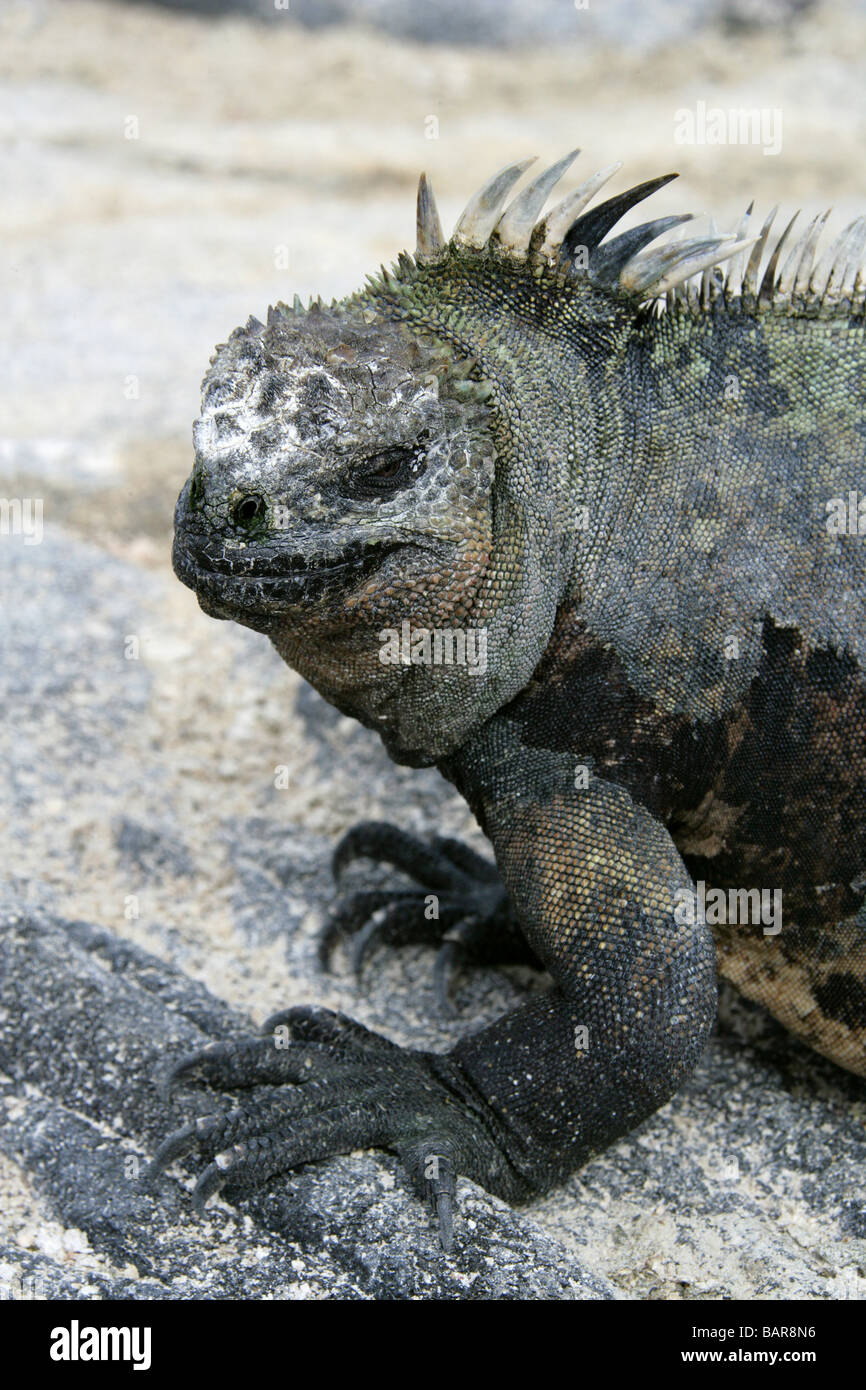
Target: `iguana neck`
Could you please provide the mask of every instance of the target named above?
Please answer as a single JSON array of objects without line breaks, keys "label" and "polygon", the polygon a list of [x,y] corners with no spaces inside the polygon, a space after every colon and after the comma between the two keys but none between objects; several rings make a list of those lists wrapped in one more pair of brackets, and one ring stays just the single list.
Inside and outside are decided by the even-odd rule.
[{"label": "iguana neck", "polygon": [[[628,402],[623,379],[636,318],[634,307],[552,271],[534,281],[524,267],[483,252],[471,257],[465,250],[459,258],[448,257],[417,275],[411,282],[373,291],[373,298],[391,314],[449,342],[457,352],[475,359],[479,376],[490,382],[497,423],[496,501],[500,511],[499,535],[511,558],[529,546],[531,563],[542,563],[546,590],[558,600],[568,591],[579,536],[575,518],[586,480],[603,476],[606,466],[628,449],[636,411]],[[529,535],[528,541],[515,532],[521,520]]]}]

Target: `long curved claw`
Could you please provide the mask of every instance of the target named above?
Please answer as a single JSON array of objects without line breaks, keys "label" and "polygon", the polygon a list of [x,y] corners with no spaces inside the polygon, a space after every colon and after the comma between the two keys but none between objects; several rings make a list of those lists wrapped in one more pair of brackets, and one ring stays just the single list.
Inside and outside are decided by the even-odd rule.
[{"label": "long curved claw", "polygon": [[[196,1182],[192,1195],[192,1205],[197,1214],[202,1216],[207,1202],[212,1196],[219,1192],[230,1179],[231,1171],[230,1150],[228,1154],[218,1155],[216,1160],[205,1168]],[[220,1163],[220,1159],[229,1161]]]},{"label": "long curved claw", "polygon": [[159,1146],[153,1158],[142,1175],[142,1182],[147,1186],[178,1158],[184,1156],[195,1147],[197,1140],[197,1122],[193,1122],[179,1128],[167,1136]]},{"label": "long curved claw", "polygon": [[483,919],[464,915],[452,928],[436,955],[434,963],[434,989],[439,1009],[447,1017],[456,1016],[457,1011],[451,999],[451,990],[455,978],[472,955],[479,939],[484,940],[485,924]]},{"label": "long curved claw", "polygon": [[377,918],[369,920],[353,939],[351,950],[351,967],[356,979],[360,979],[364,963],[370,949],[376,939],[382,936],[384,931],[384,923]]},{"label": "long curved claw", "polygon": [[[356,977],[360,975],[370,948],[382,944],[397,946],[425,944],[438,945],[447,929],[467,916],[467,909],[457,896],[450,893],[438,895],[438,915],[432,918],[426,913],[429,896],[419,890],[407,893],[397,892],[364,895],[360,894],[349,900],[349,909],[341,908],[332,917],[325,929],[320,945],[320,959],[325,956],[330,970],[330,956],[338,940],[349,938],[351,963]],[[359,897],[367,900],[358,906]]]},{"label": "long curved claw", "polygon": [[453,1163],[450,1154],[430,1151],[423,1159],[423,1171],[428,1202],[436,1218],[440,1243],[445,1254],[450,1254],[453,1248],[453,1225],[456,1190],[456,1177]]},{"label": "long curved claw", "polygon": [[324,970],[330,970],[332,956],[339,942],[356,931],[380,909],[389,905],[396,899],[405,899],[408,903],[414,900],[416,894],[400,894],[391,889],[359,891],[344,899],[330,914],[319,938],[318,949],[319,963]]},{"label": "long curved claw", "polygon": [[445,1017],[454,1017],[458,1014],[450,996],[450,990],[453,977],[458,973],[459,967],[465,955],[464,946],[454,938],[445,941],[437,952],[434,962],[433,974],[434,990],[438,1008]]},{"label": "long curved claw", "polygon": [[359,978],[370,950],[381,943],[393,946],[416,945],[438,945],[449,928],[464,919],[466,909],[459,903],[452,900],[451,895],[443,895],[439,900],[438,917],[428,918],[425,911],[426,898],[418,893],[409,902],[399,897],[360,930],[353,939],[351,961],[355,976]]},{"label": "long curved claw", "polygon": [[224,1067],[228,1067],[233,1076],[239,1072],[239,1063],[245,1062],[255,1046],[262,1047],[259,1039],[244,1039],[234,1043],[214,1042],[193,1053],[187,1054],[178,1060],[162,1081],[160,1089],[163,1100],[171,1101],[179,1088],[186,1082],[206,1080],[213,1075],[225,1080],[221,1074]]},{"label": "long curved claw", "polygon": [[163,1100],[171,1102],[178,1088],[186,1081],[202,1079],[202,1073],[212,1064],[217,1064],[223,1056],[229,1056],[229,1043],[213,1042],[195,1052],[186,1054],[178,1060],[160,1083],[160,1093]]}]

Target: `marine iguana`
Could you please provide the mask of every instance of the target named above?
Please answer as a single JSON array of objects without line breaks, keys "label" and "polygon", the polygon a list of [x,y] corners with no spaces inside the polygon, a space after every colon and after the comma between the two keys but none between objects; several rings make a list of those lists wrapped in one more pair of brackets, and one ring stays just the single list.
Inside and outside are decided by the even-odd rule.
[{"label": "marine iguana", "polygon": [[[358,825],[336,848],[337,868],[359,855],[381,858],[413,876],[418,892],[358,893],[340,905],[323,944],[326,957],[340,932],[359,944],[440,941],[439,981],[456,960],[541,962],[554,985],[443,1054],[404,1050],[338,1013],[297,1007],[268,1020],[263,1038],[212,1046],[175,1067],[170,1086],[195,1078],[223,1088],[277,1085],[268,1098],[200,1119],[165,1140],[151,1171],[198,1144],[210,1161],[196,1184],[197,1205],[227,1181],[242,1188],[308,1161],[370,1145],[394,1149],[437,1210],[443,1244],[450,1246],[455,1175],[463,1174],[512,1202],[551,1187],[662,1105],[695,1068],[715,1019],[717,970],[828,1058],[866,1076],[866,273],[866,217],[852,223],[814,267],[821,216],[797,243],[769,237],[776,209],[752,237],[749,210],[737,234],[657,242],[687,217],[663,217],[609,238],[621,216],[675,175],[656,178],[590,207],[617,165],[594,176],[544,216],[543,206],[575,151],[507,199],[531,160],[504,168],[472,199],[446,243],[426,177],[419,182],[417,249],[340,303],[279,306],[234,332],[212,359],[194,432],[195,468],[177,503],[173,566],[207,613],[266,633],[282,657],[339,709],[378,731],[397,762],[437,766],[464,796],[492,844],[496,866],[449,838],[424,844],[391,825]],[[435,922],[423,910],[431,890],[440,902]]]}]

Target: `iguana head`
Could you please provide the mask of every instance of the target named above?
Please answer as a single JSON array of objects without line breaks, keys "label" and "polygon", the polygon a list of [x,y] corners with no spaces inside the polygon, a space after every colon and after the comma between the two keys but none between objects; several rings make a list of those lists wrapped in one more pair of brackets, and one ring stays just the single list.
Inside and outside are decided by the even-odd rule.
[{"label": "iguana head", "polygon": [[253,320],[218,351],[203,386],[202,412],[193,429],[197,465],[178,502],[174,560],[179,576],[195,587],[204,609],[214,616],[234,618],[272,634],[297,632],[305,638],[343,632],[351,612],[380,623],[401,618],[409,591],[418,588],[420,605],[434,615],[439,588],[447,591],[441,602],[453,613],[456,583],[470,590],[489,549],[494,445],[485,387],[472,382],[448,349],[422,341],[413,331],[358,306],[325,309],[318,305],[295,316],[271,310],[267,327]]},{"label": "iguana head", "polygon": [[[539,223],[536,215],[573,154],[543,174],[500,211],[527,162],[503,170],[472,200],[447,246],[424,178],[418,193],[418,249],[364,292],[336,305],[271,309],[266,326],[253,319],[218,349],[203,383],[202,412],[194,427],[195,467],[177,505],[174,564],[178,576],[195,590],[205,611],[267,633],[282,655],[338,707],[379,730],[396,758],[420,764],[445,755],[526,684],[546,645],[572,569],[575,475],[594,430],[585,345],[612,339],[640,296],[689,254],[634,261],[641,247],[681,218],[667,218],[600,246],[617,217],[667,179],[654,180],[582,216],[582,210],[611,169],[591,180]],[[623,274],[630,273],[632,301],[623,306]]]},{"label": "iguana head", "polygon": [[444,345],[359,303],[296,313],[271,311],[267,326],[252,320],[219,350],[205,379],[201,414],[194,427],[196,466],[178,501],[174,553],[176,574],[195,589],[204,610],[214,617],[232,618],[269,635],[283,655],[337,703],[389,732],[392,720],[380,719],[406,679],[404,660],[380,660],[387,630],[456,628],[472,621],[489,566],[495,443],[487,384],[471,380],[472,364]]}]

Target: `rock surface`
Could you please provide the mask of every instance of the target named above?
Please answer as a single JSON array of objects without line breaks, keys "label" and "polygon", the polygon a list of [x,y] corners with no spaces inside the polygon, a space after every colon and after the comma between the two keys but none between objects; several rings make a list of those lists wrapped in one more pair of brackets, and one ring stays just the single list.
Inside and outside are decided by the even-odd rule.
[{"label": "rock surface", "polygon": [[535,1225],[466,1182],[459,1191],[463,1238],[457,1258],[444,1258],[395,1161],[356,1154],[313,1168],[230,1207],[223,1201],[198,1220],[179,1181],[164,1176],[153,1195],[142,1187],[140,1168],[166,1130],[166,1111],[152,1083],[169,1054],[193,1050],[209,1039],[242,1036],[251,1027],[194,981],[109,931],[83,923],[15,913],[4,916],[2,991],[5,1119],[0,1130],[2,1150],[31,1175],[35,1188],[57,1225],[35,1231],[36,1251],[0,1252],[24,1289],[29,1281],[42,1296],[163,1299],[228,1298],[611,1298],[613,1288]]},{"label": "rock surface", "polygon": [[[820,32],[796,35],[768,68],[765,44],[704,54],[659,58],[654,91],[636,90],[629,60],[581,76],[580,110],[559,54],[530,62],[432,51],[415,70],[421,97],[398,77],[412,51],[380,38],[280,34],[231,20],[218,24],[119,6],[39,4],[0,33],[0,79],[10,145],[4,155],[10,268],[2,291],[15,347],[2,406],[0,495],[43,502],[42,542],[0,534],[0,754],[7,781],[0,821],[0,1292],[86,1298],[863,1298],[866,1294],[866,1101],[862,1084],[806,1051],[759,1011],[726,993],[719,1030],[696,1077],[663,1111],[556,1191],[516,1213],[465,1182],[460,1185],[455,1259],[440,1256],[429,1219],[388,1154],[353,1154],[271,1182],[255,1197],[214,1202],[201,1222],[188,1205],[195,1162],[171,1170],[150,1194],[135,1181],[136,1167],[199,1101],[185,1092],[172,1112],[155,1085],[169,1059],[208,1038],[233,1036],[296,1001],[337,1007],[401,1042],[441,1049],[545,982],[522,972],[473,972],[459,982],[456,1020],[437,1015],[429,951],[376,954],[357,983],[342,959],[333,975],[320,972],[315,940],[333,893],[328,864],[334,839],[361,815],[483,841],[463,804],[437,773],[392,766],[373,735],[339,716],[282,666],[262,637],[205,618],[169,570],[170,510],[187,470],[198,379],[214,344],[237,322],[295,288],[341,294],[411,235],[411,179],[435,148],[453,211],[474,180],[532,140],[553,157],[581,113],[602,132],[590,155],[595,167],[625,153],[635,182],[667,162],[651,121],[693,96],[696,60],[709,99],[730,100],[748,73],[761,71],[770,94],[804,92],[805,48],[823,77],[790,113],[790,155],[749,164],[749,184],[767,170],[762,197],[835,198],[840,219],[857,211],[856,115],[865,105],[853,62],[859,30],[820,50]],[[746,155],[721,150],[710,165],[694,156],[687,189],[668,207],[736,208]],[[424,144],[423,116],[434,96],[443,114],[441,145]],[[852,133],[837,129],[838,102],[850,97]],[[275,268],[274,249],[290,244],[290,272]],[[139,141],[123,138],[130,115],[140,120]],[[724,199],[708,196],[724,175]]]},{"label": "rock surface", "polygon": [[[316,31],[349,22],[424,43],[444,43],[499,48],[531,43],[576,43],[592,51],[609,44],[647,52],[662,43],[715,27],[736,31],[790,24],[814,6],[814,0],[654,0],[650,6],[640,0],[612,0],[598,7],[587,0],[489,0],[441,0],[433,6],[423,0],[155,0],[166,8],[211,16],[238,14],[269,24],[291,22]],[[120,0],[139,4],[143,0]]]}]

